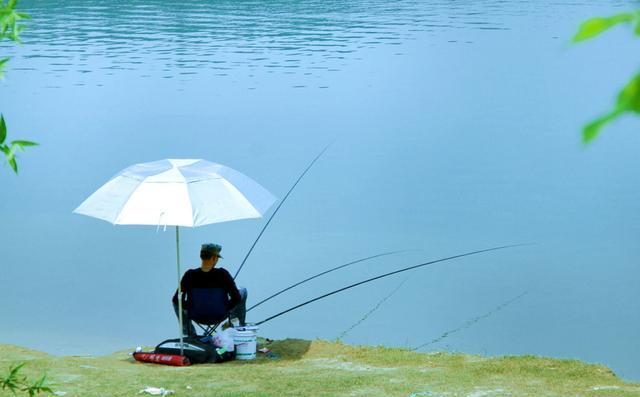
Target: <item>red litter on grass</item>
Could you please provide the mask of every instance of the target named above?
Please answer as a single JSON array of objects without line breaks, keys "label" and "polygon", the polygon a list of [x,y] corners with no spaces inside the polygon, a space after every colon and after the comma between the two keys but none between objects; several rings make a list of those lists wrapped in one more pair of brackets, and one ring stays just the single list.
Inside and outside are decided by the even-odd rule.
[{"label": "red litter on grass", "polygon": [[174,366],[187,366],[191,365],[191,364],[188,358],[184,356],[176,355],[162,354],[152,353],[136,352],[132,354],[136,361],[152,363]]}]

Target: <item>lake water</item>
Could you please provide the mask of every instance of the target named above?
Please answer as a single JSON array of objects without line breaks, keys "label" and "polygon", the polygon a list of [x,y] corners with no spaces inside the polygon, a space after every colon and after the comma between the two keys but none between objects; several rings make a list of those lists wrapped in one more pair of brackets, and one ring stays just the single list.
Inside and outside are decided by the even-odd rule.
[{"label": "lake water", "polygon": [[[20,175],[15,177],[7,166],[0,170],[1,296],[0,342],[27,346],[57,354],[105,354],[174,337],[178,331],[169,301],[176,284],[174,233],[153,227],[117,226],[70,212],[116,172],[132,164],[166,158],[202,158],[231,166],[249,175],[281,199],[311,159],[330,142],[334,143],[285,202],[237,279],[249,289],[250,303],[322,270],[370,255],[400,249],[408,251],[355,265],[286,293],[248,314],[256,322],[298,303],[359,280],[402,267],[468,251],[518,242],[531,245],[450,261],[384,279],[325,299],[263,324],[260,336],[341,339],[350,344],[378,344],[490,355],[533,354],[607,364],[623,378],[640,381],[640,244],[639,120],[629,117],[614,123],[588,148],[580,144],[580,126],[609,108],[617,91],[639,67],[638,43],[627,28],[619,28],[590,43],[568,44],[582,19],[634,9],[633,1],[543,1],[268,1],[22,1],[19,6],[32,15],[19,47],[5,41],[0,49],[12,57],[1,88],[0,108],[8,123],[10,139],[32,139],[42,144],[19,157]],[[234,272],[266,220],[246,220],[183,230],[181,250],[184,267],[197,267],[200,242],[216,242],[224,245],[222,266]]]}]

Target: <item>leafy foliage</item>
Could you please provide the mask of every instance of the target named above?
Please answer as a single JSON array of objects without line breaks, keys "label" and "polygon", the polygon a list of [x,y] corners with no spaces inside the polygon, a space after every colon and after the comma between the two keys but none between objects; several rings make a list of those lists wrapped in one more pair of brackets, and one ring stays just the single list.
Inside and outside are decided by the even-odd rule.
[{"label": "leafy foliage", "polygon": [[8,144],[3,144],[6,139],[7,133],[6,123],[4,117],[0,114],[0,151],[4,153],[7,161],[13,170],[17,175],[18,171],[18,166],[16,160],[16,152],[19,150],[24,151],[26,147],[39,145],[35,142],[23,140],[16,140],[12,141]]},{"label": "leafy foliage", "polygon": [[9,372],[4,376],[0,378],[0,390],[8,389],[14,396],[21,392],[27,393],[30,397],[34,397],[36,394],[43,393],[53,393],[52,389],[46,384],[46,374],[44,374],[38,379],[30,383],[26,376],[22,375],[20,372],[26,363],[23,362],[9,368]]},{"label": "leafy foliage", "polygon": [[18,373],[25,364],[26,363],[22,363],[15,366],[9,368],[9,372],[4,378],[0,379],[0,385],[2,390],[7,389],[16,394],[16,393],[24,382],[26,378]]},{"label": "leafy foliage", "polygon": [[[607,113],[589,122],[583,129],[583,142],[588,143],[597,137],[602,128],[622,115],[629,113],[640,114],[640,72],[630,79],[618,94],[616,102],[611,110]],[[634,25],[634,32],[636,36],[640,36],[640,10],[635,12],[618,14],[608,17],[597,17],[584,21],[580,26],[577,33],[573,38],[573,42],[576,43],[593,38],[613,27],[622,24]]]},{"label": "leafy foliage", "polygon": [[[9,0],[7,3],[3,0],[0,4],[0,40],[7,39],[20,43],[21,42],[19,34],[24,30],[25,26],[19,21],[31,18],[28,14],[18,12],[15,8],[17,4],[17,0]],[[0,59],[0,76],[2,76],[4,67],[9,58]]]},{"label": "leafy foliage", "polygon": [[24,25],[20,24],[20,20],[31,18],[28,14],[16,11],[17,0],[8,0],[7,2],[3,1],[0,10],[0,38],[7,37],[14,41],[20,41],[19,37],[19,33],[24,29]]},{"label": "leafy foliage", "polygon": [[[19,35],[23,30],[25,26],[20,22],[31,17],[27,14],[16,11],[17,0],[0,0],[0,40],[4,39],[8,39],[18,43],[22,42]],[[5,156],[7,162],[16,174],[18,173],[18,167],[16,159],[16,151],[24,151],[24,147],[37,146],[35,142],[23,140],[16,140],[12,141],[8,144],[4,144],[7,137],[7,128],[4,116],[0,113],[0,150]],[[4,68],[10,58],[6,57],[0,60],[0,78],[4,76]]]}]

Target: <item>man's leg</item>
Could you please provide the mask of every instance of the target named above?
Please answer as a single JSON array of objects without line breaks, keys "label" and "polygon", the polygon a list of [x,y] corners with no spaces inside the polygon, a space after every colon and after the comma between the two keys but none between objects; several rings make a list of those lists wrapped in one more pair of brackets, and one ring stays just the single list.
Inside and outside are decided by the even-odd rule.
[{"label": "man's leg", "polygon": [[[183,308],[182,313],[183,311],[183,315],[182,334],[184,335],[191,336],[195,336],[197,335],[194,327],[188,315],[188,312]],[[179,310],[178,303],[173,302],[174,311],[179,321]]]},{"label": "man's leg", "polygon": [[232,309],[229,315],[230,318],[238,318],[241,327],[245,325],[246,311],[246,302],[248,293],[246,288],[239,288],[241,299],[239,303]]}]

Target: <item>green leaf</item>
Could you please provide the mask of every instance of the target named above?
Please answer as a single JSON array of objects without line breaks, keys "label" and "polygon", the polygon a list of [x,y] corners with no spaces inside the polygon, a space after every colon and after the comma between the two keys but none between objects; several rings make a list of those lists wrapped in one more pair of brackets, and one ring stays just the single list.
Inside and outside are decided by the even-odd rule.
[{"label": "green leaf", "polygon": [[3,115],[0,115],[0,144],[3,144],[6,138],[7,134],[7,130],[6,123],[4,119]]},{"label": "green leaf", "polygon": [[584,144],[588,144],[596,138],[600,131],[607,121],[600,119],[598,119],[586,125],[583,129],[582,136],[582,140]]},{"label": "green leaf", "polygon": [[607,17],[597,17],[586,20],[580,26],[578,31],[571,41],[578,42],[592,38],[617,25],[622,23],[633,22],[636,18],[636,14],[630,13],[623,13]]},{"label": "green leaf", "polygon": [[616,119],[621,115],[627,112],[633,112],[640,115],[640,73],[638,73],[620,90],[614,109],[607,114],[592,121],[584,127],[582,132],[583,143],[587,144],[594,140],[599,134],[603,127]]},{"label": "green leaf", "polygon": [[43,374],[42,377],[35,381],[32,385],[27,387],[26,390],[29,394],[30,396],[34,396],[34,395],[42,392],[46,392],[51,393],[53,392],[51,388],[47,386],[46,385],[46,374]]},{"label": "green leaf", "polygon": [[599,134],[602,128],[609,123],[614,120],[621,115],[624,111],[619,109],[615,109],[607,115],[601,117],[594,120],[588,124],[583,128],[582,139],[584,144],[588,144],[596,138]]},{"label": "green leaf", "polygon": [[3,71],[6,64],[10,59],[11,58],[8,57],[0,59],[0,77],[1,79],[4,75],[4,73]]},{"label": "green leaf", "polygon": [[7,159],[11,167],[16,174],[18,174],[18,168],[15,157],[13,155],[12,157]]},{"label": "green leaf", "polygon": [[6,160],[11,164],[13,162],[15,162],[15,152],[17,148],[15,145],[11,145],[13,146],[10,146],[8,151],[4,151],[6,156]]},{"label": "green leaf", "polygon": [[26,362],[25,362],[18,364],[10,368],[10,373],[13,375],[17,374],[26,364]]},{"label": "green leaf", "polygon": [[16,140],[11,142],[12,145],[16,145],[21,147],[38,146],[39,144],[35,142],[23,140]]},{"label": "green leaf", "polygon": [[618,95],[616,106],[619,110],[631,111],[636,113],[640,113],[640,72],[630,80],[622,89]]},{"label": "green leaf", "polygon": [[12,152],[14,153],[18,151],[19,149],[22,153],[23,152],[25,151],[23,147],[20,145],[16,144],[12,142],[10,147]]}]

